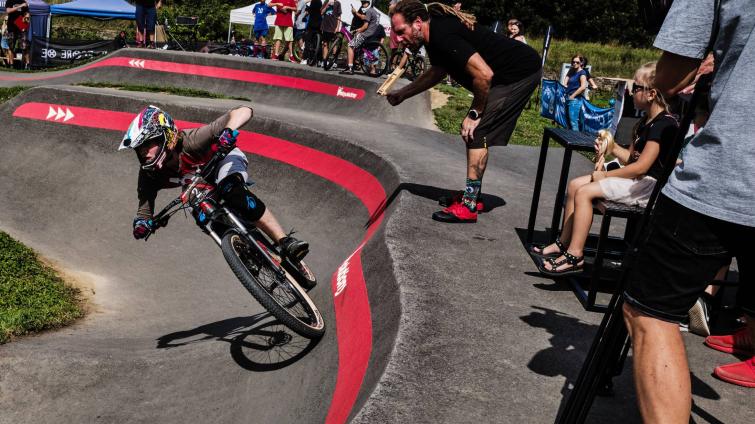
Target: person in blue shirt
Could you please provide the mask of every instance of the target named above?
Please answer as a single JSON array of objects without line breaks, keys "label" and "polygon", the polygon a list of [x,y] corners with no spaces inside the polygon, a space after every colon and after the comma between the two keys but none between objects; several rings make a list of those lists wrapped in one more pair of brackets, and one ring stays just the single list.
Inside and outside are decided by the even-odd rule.
[{"label": "person in blue shirt", "polygon": [[586,61],[582,55],[575,55],[572,59],[571,67],[566,76],[566,83],[567,107],[569,122],[569,128],[575,131],[579,131],[579,117],[585,92],[588,87],[587,74],[584,68]]},{"label": "person in blue shirt", "polygon": [[268,35],[269,27],[267,21],[267,17],[271,14],[276,14],[275,9],[266,3],[265,0],[261,0],[252,8],[252,13],[255,18],[254,25],[255,45],[253,49],[253,56],[262,57],[266,57],[266,36]]}]

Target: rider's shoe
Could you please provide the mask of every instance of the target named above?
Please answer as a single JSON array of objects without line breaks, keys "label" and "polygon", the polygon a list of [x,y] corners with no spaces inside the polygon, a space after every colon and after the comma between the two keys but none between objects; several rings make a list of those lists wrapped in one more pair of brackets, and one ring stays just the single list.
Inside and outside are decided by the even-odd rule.
[{"label": "rider's shoe", "polygon": [[308,254],[309,248],[309,244],[306,242],[295,238],[290,236],[287,236],[282,238],[279,242],[282,252],[285,255],[290,259],[295,262],[299,262]]},{"label": "rider's shoe", "polygon": [[455,203],[441,211],[436,212],[432,215],[432,219],[440,222],[453,223],[475,223],[478,215],[476,211],[472,211],[467,207],[460,203]]},{"label": "rider's shoe", "polygon": [[353,67],[348,67],[338,72],[341,74],[343,74],[354,75],[355,71],[354,71]]}]

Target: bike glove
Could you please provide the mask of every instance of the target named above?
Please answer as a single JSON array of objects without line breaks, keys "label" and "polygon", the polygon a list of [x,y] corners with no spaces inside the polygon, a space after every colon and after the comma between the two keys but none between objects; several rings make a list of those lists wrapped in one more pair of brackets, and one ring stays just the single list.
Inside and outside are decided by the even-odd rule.
[{"label": "bike glove", "polygon": [[153,229],[152,220],[143,218],[136,217],[133,222],[133,235],[135,239],[142,239],[146,237],[152,233]]},{"label": "bike glove", "polygon": [[226,153],[230,152],[235,146],[239,132],[236,130],[232,130],[229,128],[225,128],[222,132],[218,139],[219,149]]}]

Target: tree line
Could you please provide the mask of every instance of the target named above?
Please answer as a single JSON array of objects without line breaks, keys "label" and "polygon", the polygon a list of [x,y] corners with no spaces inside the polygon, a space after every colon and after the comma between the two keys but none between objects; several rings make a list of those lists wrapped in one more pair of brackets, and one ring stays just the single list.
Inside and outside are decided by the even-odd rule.
[{"label": "tree line", "polygon": [[[598,2],[591,0],[476,0],[462,2],[463,9],[474,13],[481,24],[489,25],[499,20],[505,23],[510,18],[515,17],[524,23],[526,35],[543,35],[549,25],[553,26],[556,37],[570,39],[576,41],[609,42],[613,41],[636,46],[648,46],[653,39],[640,24],[638,4],[636,0],[605,0]],[[252,4],[253,0],[232,1],[209,0],[167,0],[160,17],[172,19],[176,16],[197,16],[201,19],[197,29],[200,39],[220,40],[226,37],[230,10]],[[389,0],[374,0],[375,6],[386,12]],[[451,0],[440,0],[446,3],[455,3]]]}]

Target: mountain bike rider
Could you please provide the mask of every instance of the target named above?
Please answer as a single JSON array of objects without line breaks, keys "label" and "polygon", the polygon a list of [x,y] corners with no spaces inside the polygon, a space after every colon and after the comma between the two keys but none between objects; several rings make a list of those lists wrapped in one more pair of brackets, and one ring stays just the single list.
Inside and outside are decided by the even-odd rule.
[{"label": "mountain bike rider", "polygon": [[[248,161],[244,153],[235,146],[239,128],[248,122],[254,113],[250,107],[241,106],[229,111],[208,125],[180,131],[169,114],[154,106],[148,106],[135,117],[123,138],[118,150],[131,149],[135,151],[141,166],[138,177],[138,210],[133,222],[133,235],[135,239],[143,239],[155,230],[155,224],[152,220],[157,193],[160,189],[177,187],[187,184],[197,170],[208,162],[216,151],[223,151],[228,154],[218,165],[217,169],[207,182],[216,186],[216,196],[245,219],[252,222],[273,240],[277,241],[283,253],[298,263],[308,252],[308,243],[287,235],[266,205],[248,189],[246,184]],[[200,222],[203,216],[194,216]]]}]

